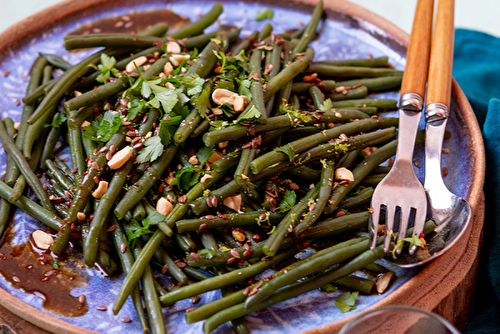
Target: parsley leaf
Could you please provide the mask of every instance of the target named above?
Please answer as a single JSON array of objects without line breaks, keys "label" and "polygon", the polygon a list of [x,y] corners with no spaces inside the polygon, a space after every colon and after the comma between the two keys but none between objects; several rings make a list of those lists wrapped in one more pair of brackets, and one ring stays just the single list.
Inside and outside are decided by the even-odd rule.
[{"label": "parsley leaf", "polygon": [[162,92],[156,93],[154,98],[150,101],[148,103],[156,108],[160,108],[160,104],[165,113],[168,114],[170,113],[179,100],[178,93],[177,95],[176,90],[170,89],[167,90]]},{"label": "parsley leaf", "polygon": [[121,125],[123,120],[121,113],[115,111],[109,110],[97,117],[96,121],[93,121],[91,125],[83,128],[83,138],[95,141],[99,141],[106,142],[117,132]]},{"label": "parsley leaf", "polygon": [[199,150],[196,154],[197,158],[198,158],[199,164],[200,167],[204,165],[213,154],[215,151],[214,145],[209,147],[204,147]]},{"label": "parsley leaf", "polygon": [[344,313],[351,311],[357,308],[355,306],[355,301],[359,294],[359,293],[360,292],[357,291],[353,292],[346,292],[341,295],[336,299],[335,303],[338,308]]},{"label": "parsley leaf", "polygon": [[160,126],[158,135],[161,139],[162,144],[165,146],[169,145],[177,129],[176,125],[179,125],[182,121],[182,116],[173,116],[175,117],[160,120]]},{"label": "parsley leaf", "polygon": [[327,284],[320,288],[326,292],[337,292],[338,290],[338,288],[331,284]]},{"label": "parsley leaf", "polygon": [[150,226],[154,225],[158,225],[158,223],[164,220],[166,217],[157,212],[153,212],[144,219],[142,221],[143,226],[133,218],[125,227],[127,236],[127,240],[129,247],[134,248],[135,242],[136,239],[145,234],[154,233],[150,230]]},{"label": "parsley leaf", "polygon": [[156,211],[153,211],[142,221],[144,225],[144,226],[157,225],[161,222],[165,220],[166,216],[163,215]]},{"label": "parsley leaf", "polygon": [[198,255],[206,259],[211,259],[215,255],[215,251],[210,249],[204,248],[206,249],[202,249],[197,252]]},{"label": "parsley leaf", "polygon": [[160,136],[154,136],[147,139],[144,143],[144,147],[140,150],[138,155],[136,161],[139,164],[147,162],[152,162],[156,160],[163,152],[164,145],[163,145]]},{"label": "parsley leaf", "polygon": [[172,186],[177,185],[179,189],[187,190],[197,183],[200,176],[201,176],[201,172],[199,172],[200,168],[199,166],[195,166],[188,164],[175,174],[175,179],[169,184]]},{"label": "parsley leaf", "polygon": [[204,79],[200,78],[199,75],[195,74],[196,75],[192,75],[181,77],[180,82],[185,86],[187,95],[192,96],[198,94],[202,91],[204,82]]},{"label": "parsley leaf", "polygon": [[97,81],[103,83],[113,75],[116,77],[119,75],[119,71],[113,66],[117,63],[115,58],[111,56],[111,57],[103,53],[101,55],[101,64],[98,65],[98,70],[101,72],[96,78]]},{"label": "parsley leaf", "polygon": [[199,96],[196,102],[196,107],[197,105],[199,115],[204,118],[207,118],[207,113],[208,115],[211,106],[210,101],[210,94],[211,86],[207,86],[202,92]]},{"label": "parsley leaf", "polygon": [[333,109],[333,103],[329,97],[328,99],[324,100],[323,104],[320,105],[320,110],[324,111],[328,111],[332,109]]},{"label": "parsley leaf", "polygon": [[288,144],[283,146],[274,148],[273,150],[276,151],[281,152],[287,155],[289,159],[289,161],[293,161],[293,160],[295,157],[295,153],[291,147]]},{"label": "parsley leaf", "polygon": [[281,200],[278,204],[280,210],[277,212],[281,213],[289,211],[294,205],[295,207],[296,199],[296,193],[292,190],[286,190],[285,193],[283,200]]},{"label": "parsley leaf", "polygon": [[263,8],[263,9],[259,11],[255,18],[258,21],[262,21],[268,19],[272,19],[274,15],[274,13],[272,9],[268,8]]},{"label": "parsley leaf", "polygon": [[44,124],[44,127],[48,127],[59,128],[67,119],[67,118],[63,113],[57,112],[54,116],[51,124]]},{"label": "parsley leaf", "polygon": [[131,97],[130,100],[130,108],[128,109],[127,118],[129,120],[134,120],[137,116],[144,108],[146,104],[146,101],[135,97]]},{"label": "parsley leaf", "polygon": [[395,246],[391,252],[394,259],[398,258],[397,257],[397,250],[403,249],[404,243],[407,242],[412,246],[423,247],[422,242],[419,237],[414,235],[414,236],[401,239],[398,240]]},{"label": "parsley leaf", "polygon": [[251,81],[247,79],[241,80],[236,79],[239,85],[238,90],[238,94],[247,96],[250,100],[252,99],[251,88]]},{"label": "parsley leaf", "polygon": [[244,121],[248,120],[252,120],[257,119],[261,117],[261,114],[258,109],[254,106],[251,106],[253,107],[249,110],[243,115],[238,119],[238,123]]}]

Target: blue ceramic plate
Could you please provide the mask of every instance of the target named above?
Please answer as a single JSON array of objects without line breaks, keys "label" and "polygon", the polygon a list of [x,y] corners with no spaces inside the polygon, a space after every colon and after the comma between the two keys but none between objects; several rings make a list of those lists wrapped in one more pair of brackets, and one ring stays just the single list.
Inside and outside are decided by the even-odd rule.
[{"label": "blue ceramic plate", "polygon": [[[108,5],[91,7],[80,13],[73,14],[21,40],[7,52],[0,55],[0,73],[9,69],[9,76],[0,76],[2,91],[0,95],[0,111],[2,118],[10,117],[18,122],[23,105],[17,105],[15,100],[23,98],[27,83],[22,77],[28,77],[30,66],[39,52],[51,53],[63,56],[71,63],[76,63],[88,53],[67,53],[63,47],[63,36],[80,26],[105,17],[126,15],[130,12],[168,8],[193,20],[197,20],[198,14],[206,13],[213,3],[204,1],[177,1],[173,3],[148,2],[139,4],[130,1],[127,5]],[[249,315],[247,319],[251,333],[294,333],[314,329],[341,320],[378,302],[417,274],[416,270],[404,271],[398,268],[390,268],[396,272],[397,278],[390,290],[383,295],[361,296],[356,300],[356,310],[343,315],[334,303],[338,293],[323,293],[315,291],[269,308],[266,313],[256,313]],[[0,287],[17,299],[47,314],[46,323],[59,319],[67,323],[81,327],[83,332],[87,330],[105,333],[140,333],[140,325],[130,301],[126,303],[117,317],[111,313],[111,307],[124,277],[113,280],[105,279],[94,269],[82,269],[81,275],[88,277],[88,285],[74,288],[71,294],[77,296],[85,294],[90,311],[81,317],[63,317],[44,311],[41,298],[14,288],[4,280],[0,278]],[[403,69],[405,64],[405,47],[377,26],[341,13],[327,11],[328,16],[321,28],[320,39],[311,43],[316,52],[315,60],[338,59],[388,55],[393,66],[398,69]],[[291,2],[273,6],[274,18],[260,23],[254,19],[259,10],[269,5],[232,1],[224,3],[224,11],[218,22],[242,27],[241,36],[249,35],[254,29],[261,29],[266,22],[271,22],[275,33],[299,27],[299,22],[308,22],[313,8],[303,5],[297,7]],[[471,151],[471,140],[469,131],[463,124],[457,104],[453,99],[451,116],[448,125],[453,137],[445,143],[445,147],[450,149],[450,154],[444,154],[444,166],[452,166],[445,180],[451,191],[465,198],[469,195],[474,163]],[[163,310],[168,333],[202,333],[202,323],[187,325],[184,320],[185,310],[193,305],[187,299]],[[26,242],[28,235],[38,227],[40,223],[18,210],[15,217],[15,233],[13,243],[20,244]],[[201,303],[209,302],[219,297],[219,292],[210,292],[203,295]],[[0,152],[0,174],[4,173],[6,159],[2,148]],[[227,325],[220,328],[216,333],[230,333],[231,329]],[[97,311],[96,306],[108,306],[108,312]],[[389,93],[382,96],[397,99],[399,94]],[[416,158],[423,162],[422,151],[418,149]],[[126,317],[131,318],[132,323],[124,323],[119,320]],[[423,170],[416,169],[418,176],[423,178]]]}]

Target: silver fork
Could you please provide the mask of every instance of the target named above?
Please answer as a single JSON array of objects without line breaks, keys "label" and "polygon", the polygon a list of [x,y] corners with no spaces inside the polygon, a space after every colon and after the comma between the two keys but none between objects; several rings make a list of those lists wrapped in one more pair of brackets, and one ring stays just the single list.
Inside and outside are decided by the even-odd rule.
[{"label": "silver fork", "polygon": [[[371,250],[377,245],[377,236],[381,210],[382,205],[386,207],[386,214],[384,248],[388,252],[392,235],[398,232],[398,240],[406,237],[411,211],[415,211],[415,219],[413,231],[413,235],[418,235],[422,232],[427,212],[427,200],[425,190],[415,175],[412,164],[414,144],[423,106],[423,97],[425,93],[429,60],[434,0],[418,0],[407,55],[407,62],[404,73],[401,88],[401,95],[399,107],[399,121],[398,144],[395,162],[391,170],[385,178],[379,183],[374,192],[371,205],[372,209],[370,231],[372,238]],[[400,208],[400,218],[399,231],[394,231],[394,224],[397,208]],[[409,251],[412,255],[416,248],[412,247]],[[396,249],[399,254],[401,249]]]}]

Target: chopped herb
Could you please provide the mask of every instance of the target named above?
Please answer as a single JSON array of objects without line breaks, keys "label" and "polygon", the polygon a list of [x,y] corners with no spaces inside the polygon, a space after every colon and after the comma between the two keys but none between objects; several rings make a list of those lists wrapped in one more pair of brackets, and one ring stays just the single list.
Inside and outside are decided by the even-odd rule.
[{"label": "chopped herb", "polygon": [[211,259],[215,255],[215,251],[210,249],[204,248],[206,249],[202,249],[197,252],[198,255],[206,259]]},{"label": "chopped herb", "polygon": [[161,120],[160,121],[160,125],[158,135],[161,139],[161,141],[164,146],[168,146],[171,142],[174,134],[176,132],[177,128],[176,126],[180,124],[182,121],[182,116],[174,116],[174,117]]},{"label": "chopped herb", "polygon": [[187,95],[192,96],[198,94],[202,91],[204,82],[204,79],[200,78],[197,74],[195,75],[185,76],[179,79],[181,83],[185,86]]},{"label": "chopped herb", "polygon": [[239,81],[240,80],[236,79],[239,85],[238,90],[238,94],[241,95],[247,96],[250,100],[252,99],[251,88],[251,81],[247,79]]},{"label": "chopped herb", "polygon": [[44,127],[48,127],[59,128],[67,119],[67,118],[63,113],[57,112],[54,116],[51,124],[44,124]]},{"label": "chopped herb", "polygon": [[320,288],[326,292],[337,292],[338,290],[338,288],[331,284],[327,284],[324,286]]},{"label": "chopped herb", "polygon": [[187,190],[197,183],[201,174],[199,166],[195,166],[188,164],[175,174],[175,179],[169,184],[172,186],[177,185],[179,189]]},{"label": "chopped herb", "polygon": [[281,200],[278,204],[278,205],[280,209],[278,212],[282,213],[290,210],[295,206],[296,200],[296,195],[295,191],[291,190],[286,190],[285,193],[283,200]]},{"label": "chopped herb", "polygon": [[355,304],[356,299],[360,293],[357,291],[353,292],[346,292],[341,295],[337,298],[335,302],[336,306],[340,309],[342,313],[345,313],[353,310],[356,309]]},{"label": "chopped herb", "polygon": [[115,58],[111,56],[111,57],[103,53],[102,55],[101,53],[101,63],[97,67],[100,72],[100,73],[96,78],[97,81],[101,83],[105,83],[111,76],[112,75],[118,78],[119,72],[114,66],[116,64],[116,60]]},{"label": "chopped herb", "polygon": [[157,225],[161,222],[165,220],[166,216],[163,215],[156,211],[153,211],[142,221],[144,225],[150,226],[151,225]]},{"label": "chopped herb", "polygon": [[131,219],[130,221],[125,227],[127,235],[127,240],[129,247],[133,249],[135,244],[135,240],[141,236],[145,234],[150,234],[154,232],[149,229],[151,225],[145,218],[143,221],[143,226],[141,226],[139,222],[138,223],[135,219]]},{"label": "chopped herb", "polygon": [[202,92],[199,96],[196,102],[196,107],[197,105],[199,115],[204,118],[207,118],[207,116],[210,110],[211,105],[210,102],[210,95],[211,87],[209,84]]},{"label": "chopped herb", "polygon": [[158,136],[154,136],[147,139],[144,143],[144,147],[140,150],[138,155],[136,161],[139,164],[147,162],[152,162],[156,160],[163,152],[164,146],[160,137]]},{"label": "chopped herb", "polygon": [[272,9],[268,8],[263,8],[263,9],[259,11],[255,18],[258,21],[262,21],[268,19],[272,19],[274,15],[274,13]]},{"label": "chopped herb", "polygon": [[320,106],[320,110],[324,111],[328,111],[332,109],[333,109],[333,103],[330,98],[327,98]]},{"label": "chopped herb", "polygon": [[59,269],[60,265],[59,267],[59,260],[57,259],[53,259],[53,265],[54,269],[57,269],[55,270]]},{"label": "chopped herb", "polygon": [[123,120],[121,113],[114,111],[110,110],[102,114],[97,117],[95,121],[93,121],[91,125],[83,128],[83,138],[95,141],[99,141],[106,142],[117,132],[121,125]]},{"label": "chopped herb", "polygon": [[255,106],[251,106],[253,107],[244,114],[244,115],[239,118],[238,123],[242,121],[250,120],[254,120],[260,118],[262,114],[259,111]]},{"label": "chopped herb", "polygon": [[130,100],[130,108],[128,109],[127,118],[129,120],[133,121],[144,108],[146,104],[146,100],[139,99],[133,96],[131,96],[129,102]]},{"label": "chopped herb", "polygon": [[287,155],[289,159],[289,161],[293,161],[294,157],[295,159],[295,154],[292,148],[288,144],[283,146],[274,148],[274,152],[275,151],[281,152]]}]

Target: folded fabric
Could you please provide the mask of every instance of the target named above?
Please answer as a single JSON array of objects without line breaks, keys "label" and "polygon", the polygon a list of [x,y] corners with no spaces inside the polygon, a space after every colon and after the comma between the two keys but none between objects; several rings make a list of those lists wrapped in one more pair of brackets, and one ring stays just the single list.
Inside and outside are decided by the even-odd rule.
[{"label": "folded fabric", "polygon": [[484,230],[484,237],[479,279],[476,291],[476,296],[472,314],[463,332],[469,334],[487,334],[500,333],[500,168],[500,101],[494,97],[500,98],[500,38],[476,31],[457,29],[455,36],[454,65],[453,75],[465,93],[470,102],[482,129],[486,152],[486,182],[484,187],[486,200],[486,210]]}]

